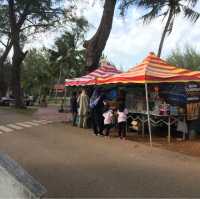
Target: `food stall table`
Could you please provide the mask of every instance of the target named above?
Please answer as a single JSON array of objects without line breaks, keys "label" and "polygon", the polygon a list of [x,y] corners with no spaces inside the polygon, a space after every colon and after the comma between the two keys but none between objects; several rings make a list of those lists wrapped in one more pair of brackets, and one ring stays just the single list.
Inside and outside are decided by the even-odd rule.
[{"label": "food stall table", "polygon": [[[186,121],[186,115],[176,115],[178,116],[172,115],[163,115],[152,113],[150,113],[150,119],[151,125],[156,126],[163,124],[167,126],[168,128],[168,143],[172,142],[171,141],[171,126],[175,124],[182,118]],[[139,120],[141,122],[142,126],[142,136],[144,136],[145,124],[146,123],[148,122],[147,115],[148,115],[147,112],[132,112],[128,115],[128,119],[137,120]],[[183,133],[183,138],[185,141],[185,133]],[[127,128],[128,130],[128,125]]]}]

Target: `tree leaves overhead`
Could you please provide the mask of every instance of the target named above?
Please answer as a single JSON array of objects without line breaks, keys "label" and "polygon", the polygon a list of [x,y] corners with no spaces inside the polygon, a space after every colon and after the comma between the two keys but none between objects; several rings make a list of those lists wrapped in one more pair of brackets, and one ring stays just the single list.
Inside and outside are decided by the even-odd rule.
[{"label": "tree leaves overhead", "polygon": [[182,6],[183,12],[185,17],[189,19],[193,22],[195,23],[199,18],[200,16],[200,14],[192,9],[186,6]]},{"label": "tree leaves overhead", "polygon": [[179,48],[176,49],[171,51],[172,52],[168,55],[167,60],[170,64],[175,65],[179,67],[186,68],[192,70],[200,70],[200,55],[199,51],[198,51],[194,48],[190,46],[184,46],[186,47],[182,50]]},{"label": "tree leaves overhead", "polygon": [[[68,22],[68,26],[72,25],[72,24],[76,23],[77,17],[74,11],[75,7],[72,0],[65,1],[63,0],[14,0],[14,9],[15,15],[17,19],[17,25],[20,30],[20,32],[24,35],[24,39],[29,37],[37,33],[43,32],[51,28],[55,28],[64,27]],[[10,33],[10,25],[8,19],[8,1],[0,1],[0,37],[3,33],[7,37]],[[64,6],[66,2],[70,2],[68,7]]]},{"label": "tree leaves overhead", "polygon": [[23,69],[23,87],[26,93],[33,94],[37,95],[39,90],[43,93],[51,88],[57,83],[61,73],[60,83],[64,82],[65,78],[71,78],[79,76],[83,74],[86,70],[85,65],[85,51],[80,48],[84,40],[84,34],[88,27],[88,23],[83,19],[77,21],[77,25],[70,30],[65,32],[61,36],[56,39],[54,46],[50,49],[46,49],[40,50],[32,49],[28,54],[24,62]]},{"label": "tree leaves overhead", "polygon": [[170,9],[174,10],[173,11],[173,15],[175,16],[181,13],[183,13],[184,17],[188,18],[189,19],[193,22],[197,21],[200,15],[197,11],[193,10],[199,0],[121,0],[119,8],[121,12],[122,17],[123,16],[125,15],[127,10],[132,6],[134,6],[142,8],[142,9],[147,11],[147,13],[142,16],[141,19],[143,19],[144,23],[149,23],[154,19],[157,17],[161,17],[161,16],[165,18],[168,14]]},{"label": "tree leaves overhead", "polygon": [[41,51],[34,49],[32,49],[28,54],[24,62],[22,70],[22,85],[24,89],[25,93],[36,95],[38,95],[40,90],[40,89],[44,89],[49,86],[48,83],[50,83],[49,80],[50,75],[49,72],[48,68],[49,64],[48,57],[45,51]]},{"label": "tree leaves overhead", "polygon": [[57,70],[53,71],[56,75],[61,68],[62,72],[62,76],[61,81],[63,82],[65,78],[70,78],[78,76],[83,74],[86,68],[85,67],[85,59],[84,54],[85,56],[85,51],[81,49],[80,48],[81,42],[82,44],[84,38],[79,36],[80,33],[74,32],[65,32],[61,37],[56,40],[54,48],[49,50],[50,55],[50,59],[51,65],[56,66]]}]

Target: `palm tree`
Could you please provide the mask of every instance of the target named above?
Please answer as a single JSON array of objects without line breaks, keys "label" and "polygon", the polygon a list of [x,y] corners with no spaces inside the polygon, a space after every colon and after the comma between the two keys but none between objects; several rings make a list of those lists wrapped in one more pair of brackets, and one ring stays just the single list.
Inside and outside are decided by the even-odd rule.
[{"label": "palm tree", "polygon": [[161,38],[157,55],[160,57],[161,55],[162,50],[165,38],[167,34],[169,35],[172,31],[175,18],[182,13],[184,17],[190,20],[194,23],[199,19],[200,14],[194,10],[194,8],[199,0],[141,0],[136,2],[138,7],[143,7],[151,11],[149,11],[149,12],[140,18],[143,19],[144,23],[149,23],[154,19],[158,17],[163,17],[164,20],[167,16],[167,19]]}]

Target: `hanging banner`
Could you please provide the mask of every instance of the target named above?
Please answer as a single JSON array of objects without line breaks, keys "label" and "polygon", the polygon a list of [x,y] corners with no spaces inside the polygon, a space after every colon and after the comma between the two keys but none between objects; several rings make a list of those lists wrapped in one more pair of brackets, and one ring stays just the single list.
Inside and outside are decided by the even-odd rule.
[{"label": "hanging banner", "polygon": [[187,119],[190,120],[196,120],[200,118],[200,84],[196,83],[188,83],[185,87],[187,99]]}]

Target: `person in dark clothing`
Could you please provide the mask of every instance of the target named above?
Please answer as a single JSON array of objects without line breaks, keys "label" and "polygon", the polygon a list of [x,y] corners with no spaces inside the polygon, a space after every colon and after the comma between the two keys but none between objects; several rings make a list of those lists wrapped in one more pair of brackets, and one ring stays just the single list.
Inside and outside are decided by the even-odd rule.
[{"label": "person in dark clothing", "polygon": [[104,105],[103,102],[103,96],[100,89],[96,88],[98,89],[95,89],[92,95],[90,100],[91,116],[92,123],[93,129],[95,135],[99,135],[97,134],[103,135],[104,124],[103,112]]},{"label": "person in dark clothing", "polygon": [[77,112],[78,107],[77,102],[77,95],[75,91],[74,93],[73,91],[72,96],[70,100],[71,112],[72,114],[73,126],[77,125],[76,124],[77,114],[78,110]]}]

